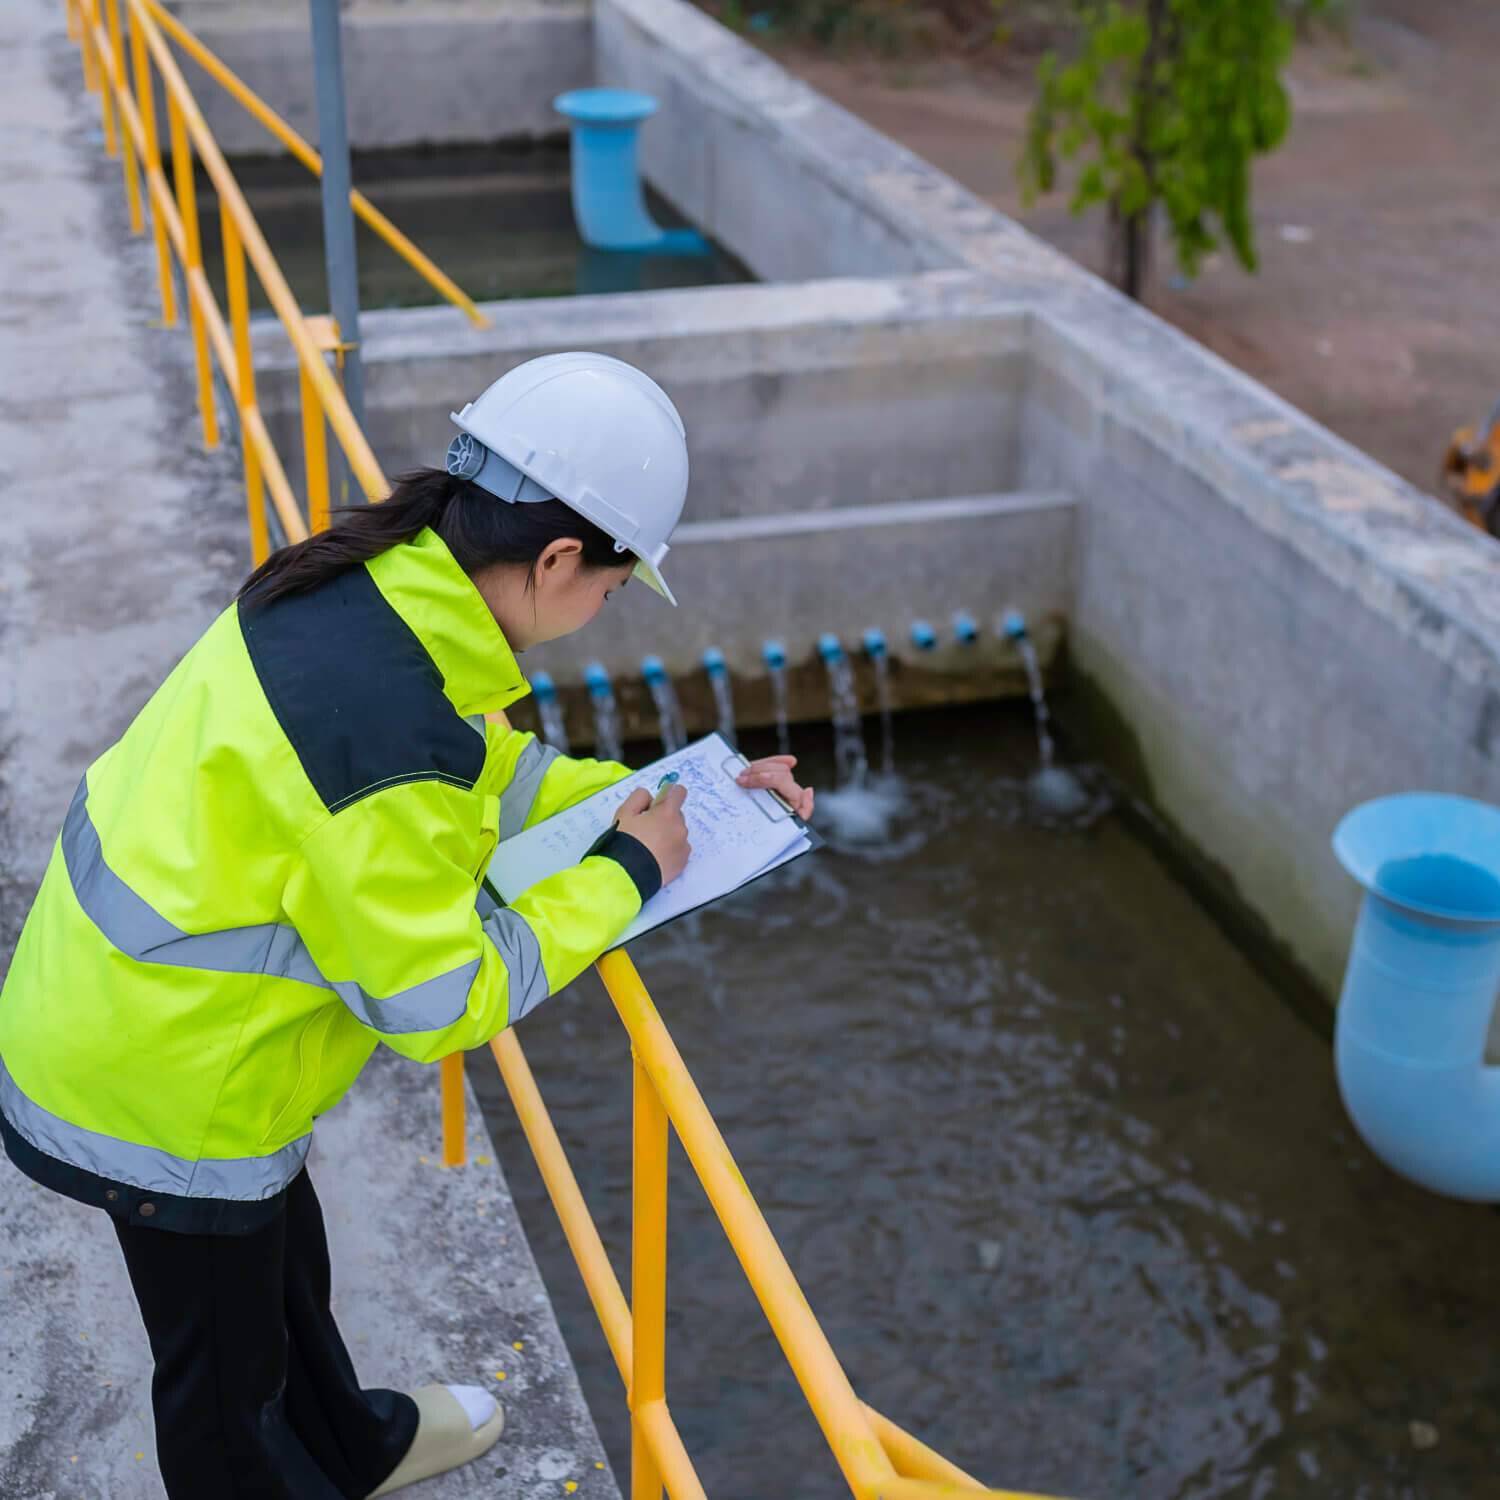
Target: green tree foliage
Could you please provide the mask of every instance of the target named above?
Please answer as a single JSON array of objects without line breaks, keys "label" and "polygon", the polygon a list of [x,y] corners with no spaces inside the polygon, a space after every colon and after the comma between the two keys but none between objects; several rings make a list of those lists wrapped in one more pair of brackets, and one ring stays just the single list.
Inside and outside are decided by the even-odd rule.
[{"label": "green tree foliage", "polygon": [[1250,203],[1250,159],[1277,146],[1287,131],[1291,111],[1279,77],[1295,35],[1290,10],[1308,0],[1076,0],[1076,44],[1065,57],[1055,50],[1044,56],[1019,171],[1028,202],[1057,184],[1058,157],[1082,161],[1071,205],[1074,214],[1104,203],[1110,214],[1110,275],[1130,296],[1139,297],[1144,286],[1154,204],[1161,203],[1179,263],[1190,274],[1223,237],[1247,270],[1256,266]]}]

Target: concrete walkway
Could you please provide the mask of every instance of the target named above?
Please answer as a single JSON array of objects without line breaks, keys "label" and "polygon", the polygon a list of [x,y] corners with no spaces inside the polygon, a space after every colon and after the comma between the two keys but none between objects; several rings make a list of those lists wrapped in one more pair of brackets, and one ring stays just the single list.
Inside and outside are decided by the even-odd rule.
[{"label": "concrete walkway", "polygon": [[[84,94],[57,0],[17,0],[0,9],[0,287],[0,497],[6,525],[0,556],[0,946],[7,960],[76,782],[230,597],[249,565],[237,456],[201,452],[186,332],[160,329],[151,241],[129,239],[119,167],[102,153],[95,100]],[[440,1169],[437,1075],[381,1050],[350,1098],[321,1124],[310,1165],[328,1215],[338,1315],[365,1379],[400,1386],[440,1379],[484,1382],[506,1401],[508,1434],[482,1465],[407,1491],[417,1500],[464,1496],[618,1496],[537,1271],[472,1102],[469,1168]],[[8,1500],[143,1500],[160,1497],[149,1412],[149,1353],[112,1235],[103,1216],[36,1188],[0,1158],[0,1494]]]}]

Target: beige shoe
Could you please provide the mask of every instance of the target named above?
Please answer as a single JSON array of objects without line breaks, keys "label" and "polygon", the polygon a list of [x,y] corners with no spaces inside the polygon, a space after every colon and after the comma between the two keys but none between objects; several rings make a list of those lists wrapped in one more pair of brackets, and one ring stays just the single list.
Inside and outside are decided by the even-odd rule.
[{"label": "beige shoe", "polygon": [[471,1428],[469,1418],[459,1400],[442,1385],[428,1385],[410,1393],[418,1406],[419,1424],[410,1448],[387,1480],[371,1493],[370,1500],[473,1461],[488,1451],[501,1436],[504,1426],[504,1412],[497,1400],[493,1416],[478,1429]]}]

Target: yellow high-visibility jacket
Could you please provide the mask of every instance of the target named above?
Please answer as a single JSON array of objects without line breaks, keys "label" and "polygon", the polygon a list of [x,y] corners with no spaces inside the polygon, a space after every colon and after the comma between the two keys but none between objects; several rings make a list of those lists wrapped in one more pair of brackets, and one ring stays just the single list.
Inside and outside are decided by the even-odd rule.
[{"label": "yellow high-visibility jacket", "polygon": [[311,591],[260,606],[243,599],[223,613],[79,786],[0,995],[0,1125],[11,1156],[37,1179],[138,1222],[207,1233],[251,1228],[304,1163],[314,1119],[344,1096],[378,1040],[422,1062],[486,1042],[606,951],[661,881],[654,859],[640,843],[617,832],[599,852],[498,908],[480,884],[498,841],[628,774],[620,764],[570,759],[482,717],[520,699],[528,688],[492,614],[437,535],[430,530]]}]

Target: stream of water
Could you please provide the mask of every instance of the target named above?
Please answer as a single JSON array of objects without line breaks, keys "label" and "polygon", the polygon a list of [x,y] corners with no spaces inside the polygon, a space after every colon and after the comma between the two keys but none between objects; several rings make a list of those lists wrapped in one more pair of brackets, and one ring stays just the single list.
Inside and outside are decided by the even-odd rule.
[{"label": "stream of water", "polygon": [[875,676],[881,735],[881,771],[884,776],[889,777],[895,775],[895,749],[892,699],[889,672],[889,659],[882,650],[871,658]]},{"label": "stream of water", "polygon": [[660,736],[664,752],[670,754],[683,748],[688,741],[675,688],[669,676],[661,675],[648,678],[648,684],[658,715]]},{"label": "stream of water", "polygon": [[1042,772],[1048,771],[1053,765],[1055,750],[1050,730],[1050,717],[1045,695],[1042,673],[1034,646],[1029,637],[1022,636],[1014,642],[1027,672],[1030,696],[1034,712],[1035,727]]},{"label": "stream of water", "polygon": [[607,686],[590,689],[590,701],[593,717],[595,740],[595,758],[606,760],[621,761],[624,754],[620,736],[620,723],[617,705],[612,690]]},{"label": "stream of water", "polygon": [[709,674],[711,686],[716,706],[717,731],[731,747],[737,746],[738,740],[732,695],[732,686],[727,672],[720,670]]},{"label": "stream of water", "polygon": [[785,665],[773,665],[768,667],[772,687],[777,753],[785,756],[790,753],[788,687]]},{"label": "stream of water", "polygon": [[[1478,1500],[1492,1491],[1500,1434],[1500,1343],[1493,1332],[1500,1281],[1500,1221],[1490,1209],[1437,1200],[1393,1178],[1360,1146],[1339,1105],[1330,1054],[1117,816],[1081,828],[1038,821],[1025,787],[1036,760],[1029,714],[980,707],[900,718],[902,791],[888,838],[854,841],[815,814],[830,845],[704,911],[695,933],[672,923],[630,950],[761,1207],[861,1396],[988,1483],[1084,1500]],[[848,1492],[675,1140],[669,1220],[667,1397],[710,1496],[834,1500]],[[629,1285],[631,1074],[628,1041],[597,979],[589,974],[522,1021],[518,1032],[623,1284]],[[472,1053],[471,1073],[617,1475],[628,1473],[629,1425],[619,1379],[491,1060]],[[798,774],[822,789],[835,771],[831,734],[809,725]],[[771,736],[745,734],[747,753],[769,753]]]},{"label": "stream of water", "polygon": [[541,725],[541,734],[544,741],[564,754],[569,754],[570,746],[566,731],[563,705],[556,696],[537,696],[537,709]]},{"label": "stream of water", "polygon": [[835,780],[838,788],[861,787],[868,777],[868,765],[863,735],[863,727],[857,704],[852,667],[847,657],[840,655],[825,661],[830,689],[831,714],[835,743]]}]

